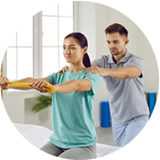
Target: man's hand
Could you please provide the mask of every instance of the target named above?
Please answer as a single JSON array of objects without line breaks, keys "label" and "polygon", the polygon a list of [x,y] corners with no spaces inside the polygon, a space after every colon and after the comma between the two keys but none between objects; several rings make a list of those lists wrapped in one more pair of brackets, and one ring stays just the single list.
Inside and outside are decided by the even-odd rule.
[{"label": "man's hand", "polygon": [[59,73],[63,73],[66,72],[69,67],[67,66],[63,67],[59,72]]},{"label": "man's hand", "polygon": [[104,69],[96,66],[91,65],[93,66],[91,67],[84,72],[86,74],[92,72],[94,74],[98,74],[103,77],[106,76],[104,72],[106,72],[102,70]]}]

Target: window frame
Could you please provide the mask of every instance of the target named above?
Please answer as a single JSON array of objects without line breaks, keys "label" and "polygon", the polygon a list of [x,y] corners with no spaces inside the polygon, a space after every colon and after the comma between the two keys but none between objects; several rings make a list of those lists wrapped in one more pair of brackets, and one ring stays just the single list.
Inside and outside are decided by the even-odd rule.
[{"label": "window frame", "polygon": [[[42,48],[45,47],[51,47],[49,46],[42,46],[42,34],[43,36],[42,27],[42,11],[40,11],[40,12],[33,16],[33,46],[10,46],[7,48],[33,48],[33,78],[42,78],[42,67],[43,69],[42,62]],[[77,2],[75,1],[73,1],[73,32],[77,30]],[[7,49],[6,51],[3,60],[3,76],[7,76]],[[5,95],[6,94],[16,92],[26,92],[26,91],[16,90],[12,90],[14,91],[3,91]],[[59,16],[58,14],[58,17],[72,17],[70,16]],[[60,66],[60,56],[58,59],[58,63]],[[58,42],[58,46],[55,47],[62,47],[64,46],[59,46],[59,40]],[[17,70],[16,72],[16,81],[17,79]],[[59,5],[58,3],[57,5]],[[59,52],[59,48],[58,51]],[[57,54],[59,55],[59,53]],[[17,32],[16,33],[17,35]]]},{"label": "window frame", "polygon": [[[33,70],[34,70],[33,74],[34,78],[43,78],[42,70],[43,66],[42,62],[43,48],[48,48],[57,47],[58,49],[58,69],[60,69],[60,61],[59,50],[64,46],[60,46],[59,42],[59,38],[58,41],[58,45],[56,46],[43,46],[42,43],[42,37],[43,33],[42,24],[42,20],[43,16],[45,17],[55,17],[59,18],[60,17],[73,18],[73,31],[76,31],[77,29],[77,13],[76,15],[77,7],[77,2],[73,1],[73,16],[59,16],[59,13],[57,16],[43,15],[42,12],[42,11],[38,13],[34,16],[34,29],[33,34],[36,35],[37,29],[38,31],[38,39],[39,40],[35,39],[35,35],[34,38],[34,46],[35,46],[33,54],[34,55],[34,59]],[[58,28],[58,38],[59,36],[59,26]],[[39,61],[35,61],[36,58]],[[56,5],[59,6],[59,4]],[[37,44],[38,43],[40,44]]]}]

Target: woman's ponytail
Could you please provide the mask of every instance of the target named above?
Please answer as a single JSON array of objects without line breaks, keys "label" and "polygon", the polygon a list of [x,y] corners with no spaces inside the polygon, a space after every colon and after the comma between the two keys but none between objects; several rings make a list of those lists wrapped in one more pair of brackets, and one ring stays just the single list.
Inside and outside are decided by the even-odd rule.
[{"label": "woman's ponytail", "polygon": [[90,59],[87,53],[85,55],[84,53],[83,59],[83,63],[86,68],[91,67]]}]

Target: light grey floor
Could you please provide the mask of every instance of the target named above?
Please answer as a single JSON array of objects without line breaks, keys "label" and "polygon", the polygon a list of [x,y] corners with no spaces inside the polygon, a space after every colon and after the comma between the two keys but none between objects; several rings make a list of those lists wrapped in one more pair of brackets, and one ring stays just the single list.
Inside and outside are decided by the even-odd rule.
[{"label": "light grey floor", "polygon": [[107,128],[97,127],[96,126],[96,131],[98,138],[98,139],[97,143],[106,144],[108,145],[115,146],[114,141],[112,130],[112,127]]}]

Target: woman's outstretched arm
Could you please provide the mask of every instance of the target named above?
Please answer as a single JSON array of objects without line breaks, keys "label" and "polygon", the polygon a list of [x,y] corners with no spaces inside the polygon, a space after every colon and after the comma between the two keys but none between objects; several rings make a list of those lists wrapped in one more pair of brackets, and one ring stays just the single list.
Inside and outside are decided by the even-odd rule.
[{"label": "woman's outstretched arm", "polygon": [[[2,88],[3,89],[12,89],[25,90],[34,89],[31,87],[27,87],[19,86],[15,86],[7,84],[9,81],[10,80],[6,77],[1,77],[0,80],[0,85]],[[41,79],[35,79],[30,77],[22,79],[21,80],[15,81],[14,82],[28,83],[32,83],[39,80]],[[50,81],[49,80],[45,78],[41,78],[42,81],[42,79],[46,80]],[[39,90],[38,87],[37,90]]]},{"label": "woman's outstretched arm", "polygon": [[80,80],[74,79],[71,80],[61,84],[55,85],[54,86],[56,90],[56,92],[61,93],[70,93],[76,91],[88,91],[92,89],[92,85],[90,81],[87,79],[82,79]]},{"label": "woman's outstretched arm", "polygon": [[[79,80],[75,79],[71,79],[73,80],[70,80],[66,82],[61,84],[53,85],[55,88],[56,92],[61,93],[69,93],[77,91],[88,91],[92,89],[92,85],[90,81],[87,79],[83,79]],[[33,82],[31,86],[35,89],[39,88],[43,89],[45,85],[49,84],[51,85],[48,81],[50,80],[46,78],[46,80],[40,80]]]}]

